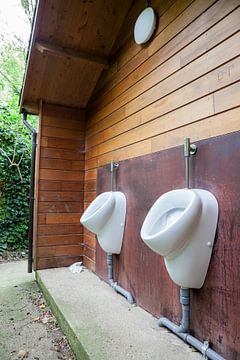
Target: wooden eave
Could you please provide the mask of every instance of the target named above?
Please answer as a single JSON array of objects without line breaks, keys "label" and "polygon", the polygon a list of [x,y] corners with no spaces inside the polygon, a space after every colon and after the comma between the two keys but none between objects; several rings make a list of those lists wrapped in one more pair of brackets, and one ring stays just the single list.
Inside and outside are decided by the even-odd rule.
[{"label": "wooden eave", "polygon": [[112,49],[126,15],[133,0],[124,0],[120,1],[110,0],[85,1],[75,0],[68,1],[62,0],[39,0],[33,27],[26,68],[20,102],[20,110],[25,109],[28,113],[38,114],[40,101],[61,106],[77,108],[85,108],[103,71],[108,68]]}]

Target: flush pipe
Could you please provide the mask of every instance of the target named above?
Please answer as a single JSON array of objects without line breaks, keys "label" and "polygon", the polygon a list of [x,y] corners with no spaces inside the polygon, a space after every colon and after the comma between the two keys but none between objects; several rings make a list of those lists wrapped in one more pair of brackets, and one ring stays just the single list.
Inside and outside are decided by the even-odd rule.
[{"label": "flush pipe", "polygon": [[[207,341],[202,342],[197,339],[189,334],[190,320],[190,289],[180,287],[180,302],[182,306],[182,317],[180,325],[176,325],[168,319],[164,317],[160,318],[157,322],[158,326],[166,327],[168,329],[184,341],[198,350],[202,354],[205,359],[218,360],[225,360],[223,357],[211,349],[209,347],[209,342]],[[190,139],[186,138],[184,141],[184,151],[186,174],[186,188],[189,188],[189,159],[190,155],[194,155],[197,149],[195,144],[190,144]]]},{"label": "flush pipe", "polygon": [[197,148],[195,144],[190,144],[190,140],[191,139],[187,138],[185,139],[184,140],[184,149],[185,167],[185,172],[186,184],[186,188],[189,189],[189,159],[191,155],[195,155],[197,150]]},{"label": "flush pipe", "polygon": [[[134,299],[130,292],[124,289],[120,286],[113,279],[113,254],[109,253],[108,252],[107,257],[108,279],[109,285],[117,292],[124,296],[130,304],[134,304]],[[110,172],[111,176],[111,183],[110,181],[111,193],[116,185],[116,170],[118,169],[119,165],[119,164],[113,161],[111,161],[109,167]]]}]

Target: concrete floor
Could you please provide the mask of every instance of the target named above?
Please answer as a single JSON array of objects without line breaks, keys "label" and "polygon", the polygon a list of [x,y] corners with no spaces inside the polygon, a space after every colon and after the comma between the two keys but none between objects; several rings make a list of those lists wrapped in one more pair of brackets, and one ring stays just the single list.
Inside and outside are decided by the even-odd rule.
[{"label": "concrete floor", "polygon": [[[27,261],[15,261],[17,262],[4,263],[0,264],[0,360],[16,360],[26,358],[29,360],[53,360],[64,359],[75,359],[66,342],[61,341],[64,337],[53,318],[50,314],[47,306],[40,308],[39,304],[43,305],[44,301],[35,280],[34,274],[27,274]],[[59,346],[64,343],[64,348]]]},{"label": "concrete floor", "polygon": [[24,261],[18,261],[0,264],[0,290],[2,291],[5,289],[25,283],[34,281],[34,273],[29,274],[28,272],[27,274],[27,262],[23,260]]},{"label": "concrete floor", "polygon": [[129,305],[125,298],[114,292],[106,283],[102,281],[95,275],[86,269],[79,274],[72,274],[68,268],[42,270],[37,272],[37,280],[45,296],[64,331],[67,335],[78,359],[104,360],[108,359],[115,360],[124,360],[128,359],[141,360],[199,360],[202,356],[165,329],[156,326],[156,319],[139,307]]}]

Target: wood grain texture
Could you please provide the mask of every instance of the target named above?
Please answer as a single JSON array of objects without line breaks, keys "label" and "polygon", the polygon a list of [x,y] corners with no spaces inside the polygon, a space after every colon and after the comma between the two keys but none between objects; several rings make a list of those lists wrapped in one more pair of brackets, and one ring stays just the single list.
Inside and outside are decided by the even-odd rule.
[{"label": "wood grain texture", "polygon": [[61,159],[65,159],[82,161],[84,160],[84,156],[83,152],[79,149],[77,151],[75,150],[60,149],[52,148],[48,148],[44,147],[46,148],[42,148],[42,155],[41,153],[42,158]]},{"label": "wood grain texture", "polygon": [[93,249],[97,248],[96,247],[96,239],[95,234],[90,234],[90,235],[85,232],[85,228],[84,231],[84,244]]},{"label": "wood grain texture", "polygon": [[40,141],[41,145],[41,151],[39,161],[39,189],[37,197],[38,211],[38,220],[36,246],[36,268],[40,268],[58,266],[63,266],[74,259],[80,259],[83,254],[83,229],[80,223],[80,217],[83,211],[84,195],[84,174],[85,168],[83,148],[84,148],[84,127],[85,113],[81,110],[71,109],[43,104],[42,108]]},{"label": "wood grain texture", "polygon": [[[126,75],[122,77],[121,75],[129,65],[128,64],[120,69],[118,64],[116,73],[110,78],[108,83],[97,96],[92,98],[95,108],[98,103],[98,109],[109,103],[122,94],[122,101],[127,98],[127,93],[136,90],[136,92],[143,91],[146,82],[143,78],[147,75],[150,80],[155,81],[162,77],[167,77],[170,69],[170,64],[176,67],[178,63],[176,60],[180,54],[180,63],[182,67],[185,64],[190,63],[193,59],[207,51],[213,46],[220,42],[235,31],[239,14],[238,10],[233,14],[230,13],[239,6],[238,0],[233,1],[218,1],[211,6],[208,11],[203,11],[212,3],[202,2],[192,2],[188,9],[181,14],[181,10],[184,10],[184,2],[175,1],[174,5],[168,10],[169,16],[178,16],[171,25],[161,33],[162,39],[157,52],[153,54],[148,54],[147,60],[135,67]],[[175,34],[169,41],[164,32],[172,32]],[[131,53],[128,49],[123,49],[123,56]],[[164,23],[164,16],[160,11],[161,19],[159,25]],[[130,58],[128,63],[134,63],[136,59]],[[186,21],[191,23],[189,26],[184,27]],[[152,39],[150,46],[158,39]],[[181,21],[181,16],[184,16],[184,22]],[[197,18],[192,24],[190,20]],[[148,52],[148,47],[143,50]],[[142,80],[143,86],[139,87]]]},{"label": "wood grain texture", "polygon": [[[240,157],[238,149],[240,142],[240,131],[195,143],[198,148],[196,156],[191,158],[190,165],[190,187],[206,189],[214,194],[219,204],[219,215],[218,228],[213,252],[210,265],[203,288],[199,290],[191,290],[191,333],[202,341],[206,338],[206,333],[214,349],[227,359],[238,359],[240,355],[239,335],[240,331],[240,318],[238,310],[240,303],[240,280],[238,275],[240,246],[239,242],[240,230],[239,222],[240,202]],[[138,304],[156,316],[165,315],[175,322],[179,322],[181,315],[179,303],[179,290],[170,279],[165,268],[163,258],[152,251],[144,244],[140,237],[140,230],[145,217],[155,200],[165,192],[185,186],[183,149],[183,145],[144,156],[120,162],[117,178],[117,189],[124,192],[127,198],[127,214],[125,231],[122,250],[120,256],[114,256],[114,279],[125,288],[132,292]],[[107,281],[106,256],[97,243],[96,254],[96,273]],[[109,172],[106,166],[98,168],[97,192],[101,193],[109,190]]]},{"label": "wood grain texture", "polygon": [[52,246],[61,245],[59,246],[66,245],[83,245],[83,235],[75,234],[69,234],[65,235],[57,235],[39,236],[38,239],[38,246],[41,247],[48,246]]},{"label": "wood grain texture", "polygon": [[39,258],[43,258],[60,256],[81,256],[83,252],[83,246],[81,245],[71,245],[67,244],[69,245],[63,245],[38,247],[38,256]]},{"label": "wood grain texture", "polygon": [[66,202],[80,202],[83,200],[83,196],[84,196],[83,192],[62,191],[61,192],[57,191],[56,191],[40,191],[39,194],[39,202],[45,201]]},{"label": "wood grain texture", "polygon": [[38,216],[39,208],[38,195],[40,183],[39,176],[39,167],[41,155],[41,131],[43,115],[42,111],[43,111],[42,105],[42,101],[40,104],[39,115],[38,129],[36,142],[37,146],[36,145],[35,166],[35,173],[34,194],[34,203],[33,224],[33,240],[32,249],[33,255],[32,260],[33,260],[32,264],[33,270],[37,271],[37,261],[38,257],[37,252],[38,227]]},{"label": "wood grain texture", "polygon": [[52,180],[54,181],[41,180],[39,183],[39,190],[48,191],[75,191],[79,192],[84,190],[85,185],[84,181],[58,181]]},{"label": "wood grain texture", "polygon": [[76,59],[80,60],[84,60],[87,62],[89,62],[100,65],[105,69],[109,68],[109,64],[107,60],[94,55],[92,55],[88,53],[74,50],[68,48],[64,48],[59,46],[53,45],[51,43],[39,41],[35,41],[35,48],[42,53],[52,53],[58,56],[67,57]]},{"label": "wood grain texture", "polygon": [[95,261],[94,261],[90,258],[86,256],[83,256],[83,262],[84,266],[85,266],[90,270],[94,272],[95,272]]},{"label": "wood grain texture", "polygon": [[[211,57],[210,49],[220,43],[239,29],[239,24],[238,20],[240,15],[240,10],[239,8],[235,11],[218,23],[212,28],[186,47],[171,57],[161,65],[158,64],[157,68],[152,71],[145,77],[140,73],[143,78],[136,82],[137,79],[132,76],[132,79],[127,78],[129,82],[124,89],[119,88],[119,86],[114,89],[115,91],[112,95],[113,99],[99,111],[98,111],[96,116],[100,120],[143,93],[157,84],[160,83],[158,89],[161,85],[161,91],[156,90],[161,94],[166,81],[172,82],[172,86],[176,89],[178,85],[174,81],[174,76],[181,82],[185,80],[181,74],[182,73],[187,70],[189,77],[188,82],[197,77],[196,70],[201,71],[201,74],[204,74],[204,68],[198,68],[198,62],[203,61],[206,65],[211,66],[210,60],[206,62],[206,57],[204,57],[204,53],[208,53],[207,58]],[[185,70],[178,73],[179,69],[186,67]],[[151,64],[147,67],[145,62],[145,67],[150,71]],[[221,48],[220,44],[217,50],[221,52]],[[203,56],[198,61],[196,60],[199,56]],[[93,117],[91,122],[96,121],[94,116]],[[167,86],[167,87],[171,93],[171,88]],[[215,59],[214,53],[212,59]],[[103,97],[104,101],[107,97]],[[176,73],[175,76],[172,74]]]},{"label": "wood grain texture", "polygon": [[[202,56],[198,59],[178,72],[148,90],[147,92],[131,101],[124,106],[115,111],[103,120],[96,131],[102,130],[110,126],[124,119],[128,119],[129,124],[136,119],[140,122],[146,122],[161,114],[160,112],[162,107],[162,114],[166,113],[203,96],[208,94],[213,91],[219,89],[221,85],[226,86],[232,82],[239,80],[239,59],[235,59],[230,61],[226,64],[228,60],[239,56],[239,49],[240,33],[237,33],[220,45],[205,55]],[[216,74],[227,72],[227,67],[233,71],[228,75],[220,79]],[[227,51],[229,43],[233,47],[231,52]],[[197,86],[200,87],[200,92],[197,94]],[[191,95],[190,90],[196,90]],[[182,94],[182,101],[178,96]],[[225,57],[220,53],[225,52]],[[211,61],[208,61],[210,55]],[[186,92],[186,98],[183,97]],[[175,103],[181,100],[181,103]],[[209,79],[209,71],[211,77]],[[211,86],[209,83],[211,80]]]},{"label": "wood grain texture", "polygon": [[39,202],[39,213],[73,213],[77,212],[80,214],[82,210],[82,203],[80,202],[71,202],[67,201],[61,202],[52,201],[52,202],[47,201],[45,202]]},{"label": "wood grain texture", "polygon": [[[87,112],[86,131],[85,177],[84,208],[89,205],[93,197],[96,169],[112,160],[120,161],[180,145],[184,137],[190,137],[195,140],[205,139],[240,130],[239,116],[240,46],[239,30],[240,2],[236,0],[196,1],[175,1],[164,5],[160,1],[158,10],[165,5],[163,14],[159,12],[160,21],[154,38],[144,48],[137,48],[130,39],[118,46],[114,56],[112,68],[108,70],[98,85]],[[127,32],[126,27],[123,32]]]},{"label": "wood grain texture", "polygon": [[[100,95],[103,91],[104,95],[121,81],[127,78],[132,72],[134,70],[139,67],[147,60],[149,56],[148,51],[148,46],[141,48],[136,44],[134,42],[131,37],[128,44],[119,49],[115,57],[115,61],[112,68],[107,72],[103,81],[103,86],[107,81],[106,87],[102,88],[101,83],[97,85],[101,90]],[[161,19],[158,23],[158,27],[156,30],[156,34],[164,33],[164,29],[168,27],[168,25],[176,19],[180,13],[186,9],[194,0],[178,0],[173,3],[169,2],[160,2],[158,7],[154,7],[155,11],[157,12]],[[140,12],[139,13],[135,7],[135,20]],[[124,24],[123,29],[127,30],[125,23]],[[166,8],[166,3],[168,8],[166,12],[164,11]],[[132,27],[127,29],[129,33]],[[93,94],[94,96],[98,97],[98,94]],[[155,41],[154,37],[151,41]]]},{"label": "wood grain texture", "polygon": [[46,224],[78,224],[80,220],[79,213],[64,213],[56,214],[48,213],[50,214],[46,214]]},{"label": "wood grain texture", "polygon": [[[21,100],[21,107],[28,103],[34,103],[41,99],[49,104],[54,104],[71,107],[85,108],[90,97],[103,70],[103,65],[107,62],[99,60],[108,58],[128,10],[132,2],[131,0],[113,1],[86,1],[72,0],[70,3],[63,0],[51,0],[43,1],[37,8],[36,19],[34,33],[29,51],[29,56],[28,63]],[[35,44],[43,42],[48,51],[41,52],[37,50]],[[89,61],[97,58],[99,62]],[[83,56],[80,60],[79,54]]]},{"label": "wood grain texture", "polygon": [[84,251],[84,255],[89,258],[93,260],[95,263],[95,249],[92,248],[85,244]]},{"label": "wood grain texture", "polygon": [[77,224],[48,224],[40,225],[39,223],[38,230],[38,234],[39,236],[52,235],[56,235],[75,234],[83,234],[83,229],[81,224],[79,223]]},{"label": "wood grain texture", "polygon": [[[49,268],[66,267],[76,262],[83,261],[83,256],[81,255],[77,255],[73,256],[60,256],[54,257],[52,256],[44,258],[37,258],[36,267],[39,270]],[[89,266],[91,266],[90,262],[89,262]],[[92,267],[94,267],[94,265],[93,263]]]}]

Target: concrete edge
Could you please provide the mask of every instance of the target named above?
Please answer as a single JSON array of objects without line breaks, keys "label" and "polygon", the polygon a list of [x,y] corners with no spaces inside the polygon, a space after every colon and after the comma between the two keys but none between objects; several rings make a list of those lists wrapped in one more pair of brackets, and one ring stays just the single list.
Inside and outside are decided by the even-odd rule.
[{"label": "concrete edge", "polygon": [[35,273],[36,281],[39,287],[42,292],[45,299],[47,303],[51,309],[58,322],[59,325],[66,336],[78,360],[90,360],[90,358],[79,339],[70,325],[67,321],[54,299],[49,292],[45,286],[41,278],[40,274],[36,271]]}]

